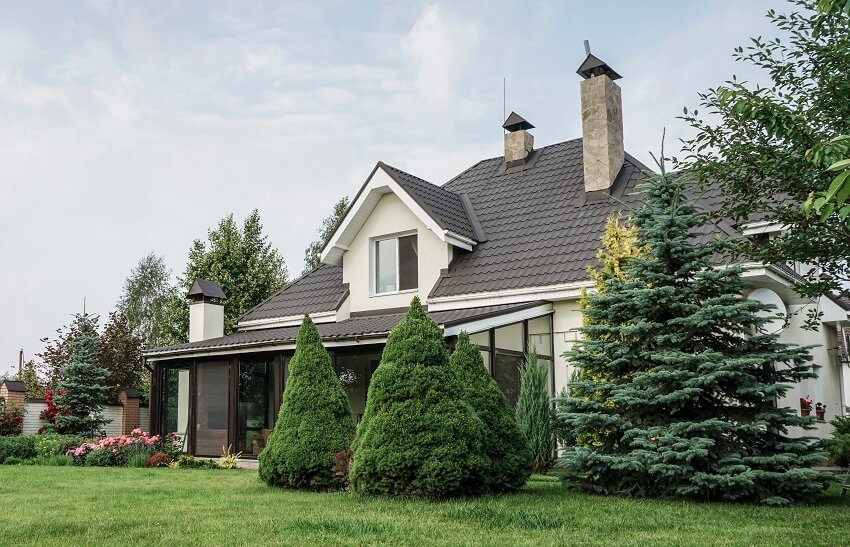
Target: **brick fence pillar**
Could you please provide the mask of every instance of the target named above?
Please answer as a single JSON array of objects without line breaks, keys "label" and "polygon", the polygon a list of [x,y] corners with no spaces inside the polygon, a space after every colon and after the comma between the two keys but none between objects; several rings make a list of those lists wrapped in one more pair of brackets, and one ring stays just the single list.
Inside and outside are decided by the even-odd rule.
[{"label": "brick fence pillar", "polygon": [[26,395],[26,387],[23,382],[11,381],[6,380],[0,386],[0,398],[4,399],[7,408],[14,407],[19,407],[24,410]]},{"label": "brick fence pillar", "polygon": [[120,393],[119,397],[119,401],[123,407],[122,418],[122,435],[129,435],[135,429],[139,427],[140,398],[138,390],[131,388],[127,388]]}]

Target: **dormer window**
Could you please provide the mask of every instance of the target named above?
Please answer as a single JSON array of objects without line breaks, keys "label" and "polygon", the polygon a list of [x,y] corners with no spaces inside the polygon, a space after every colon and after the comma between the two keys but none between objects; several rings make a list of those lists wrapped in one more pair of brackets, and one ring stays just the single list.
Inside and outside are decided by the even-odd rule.
[{"label": "dormer window", "polygon": [[380,238],[374,241],[374,294],[383,294],[418,289],[418,249],[417,234]]}]

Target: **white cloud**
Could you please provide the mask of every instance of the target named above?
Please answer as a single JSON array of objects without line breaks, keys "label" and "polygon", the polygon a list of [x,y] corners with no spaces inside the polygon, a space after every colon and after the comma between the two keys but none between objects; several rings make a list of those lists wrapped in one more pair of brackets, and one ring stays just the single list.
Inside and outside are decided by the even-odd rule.
[{"label": "white cloud", "polygon": [[442,108],[447,107],[456,96],[455,90],[466,63],[474,54],[473,50],[478,40],[478,28],[472,24],[463,24],[447,19],[437,5],[427,7],[402,41],[402,47],[414,60],[416,73],[415,78],[416,90],[420,99],[428,105]]}]

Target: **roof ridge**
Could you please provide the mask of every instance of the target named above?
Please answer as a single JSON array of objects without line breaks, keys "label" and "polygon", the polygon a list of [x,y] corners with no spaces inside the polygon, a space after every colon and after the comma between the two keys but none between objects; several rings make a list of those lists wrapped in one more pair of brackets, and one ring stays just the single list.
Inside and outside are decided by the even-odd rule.
[{"label": "roof ridge", "polygon": [[[504,159],[504,155],[500,155],[480,160],[466,169],[462,171],[450,179],[440,186],[442,188],[454,192],[454,190],[450,190],[447,186],[467,173],[482,164],[486,162],[498,159]],[[577,141],[581,141],[582,137],[576,138],[554,143],[535,149],[536,152],[541,152],[544,150],[558,146],[563,145]]]}]

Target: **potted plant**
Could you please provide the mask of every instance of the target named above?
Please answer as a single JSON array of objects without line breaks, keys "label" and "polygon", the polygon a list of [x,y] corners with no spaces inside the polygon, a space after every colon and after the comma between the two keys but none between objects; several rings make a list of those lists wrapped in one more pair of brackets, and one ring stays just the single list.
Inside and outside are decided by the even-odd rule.
[{"label": "potted plant", "polygon": [[826,420],[825,419],[825,413],[826,405],[820,402],[818,402],[815,408],[817,420],[822,421]]},{"label": "potted plant", "polygon": [[812,403],[811,399],[807,397],[805,398],[801,397],[800,402],[801,416],[809,416],[812,408]]}]

